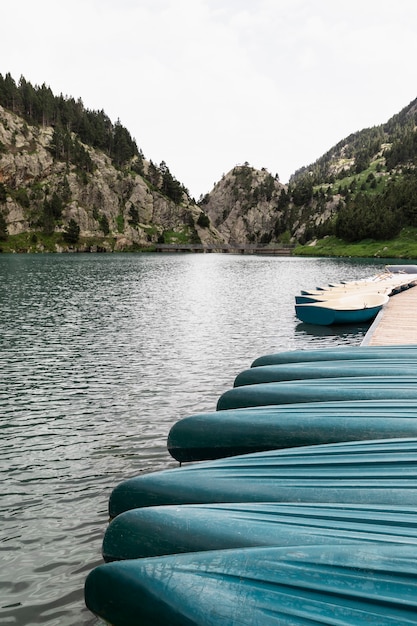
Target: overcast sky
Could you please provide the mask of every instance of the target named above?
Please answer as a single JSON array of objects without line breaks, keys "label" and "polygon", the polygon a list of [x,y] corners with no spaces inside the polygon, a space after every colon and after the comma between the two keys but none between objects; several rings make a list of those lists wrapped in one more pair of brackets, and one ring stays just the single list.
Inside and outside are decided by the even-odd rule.
[{"label": "overcast sky", "polygon": [[310,164],[340,140],[359,129],[383,123],[417,97],[417,2],[413,0],[253,0],[72,0],[66,3],[55,0],[2,0],[1,5],[0,74],[10,73],[17,82],[22,75],[33,84],[46,83],[55,93],[81,98],[86,108],[104,110],[114,123],[118,118],[136,140],[146,157],[158,165],[164,159],[173,175],[186,186],[195,198],[210,191],[223,174],[245,161],[257,168],[263,167],[286,183],[297,168]]}]

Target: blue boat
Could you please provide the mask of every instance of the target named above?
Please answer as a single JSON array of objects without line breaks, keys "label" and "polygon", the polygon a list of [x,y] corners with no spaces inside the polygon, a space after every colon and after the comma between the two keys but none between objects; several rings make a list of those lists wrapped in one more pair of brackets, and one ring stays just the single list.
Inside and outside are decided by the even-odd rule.
[{"label": "blue boat", "polygon": [[331,361],[296,363],[267,365],[250,368],[239,373],[234,381],[234,387],[238,386],[270,382],[276,382],[307,379],[342,377],[385,376],[410,376],[417,375],[417,358],[401,359],[379,359]]},{"label": "blue boat", "polygon": [[392,359],[412,359],[417,357],[417,345],[396,345],[394,346],[352,346],[325,348],[309,350],[293,350],[285,351],[263,355],[257,358],[252,362],[251,367],[278,364],[312,362],[341,360]]},{"label": "blue boat", "polygon": [[417,399],[417,376],[364,376],[362,377],[340,377],[320,379],[299,380],[253,384],[232,388],[221,395],[217,403],[217,410],[223,410],[267,405],[288,404],[303,402],[315,402],[351,400],[410,399]]},{"label": "blue boat", "polygon": [[312,546],[247,548],[193,553],[145,559],[138,559],[104,564],[91,571],[85,582],[85,599],[87,607],[102,619],[114,626],[286,626],[320,625],[325,626],[409,626],[417,624],[417,547],[413,545],[386,544],[361,542],[345,545],[333,545],[330,540],[328,545]]},{"label": "blue boat", "polygon": [[180,420],[172,426],[168,436],[167,447],[171,456],[180,462],[200,461],[276,449],[339,442],[417,436],[417,400],[395,400],[346,401],[302,403],[252,407],[247,409],[232,409],[192,415]]},{"label": "blue boat", "polygon": [[295,305],[296,316],[303,322],[311,324],[322,325],[353,324],[360,324],[373,320],[381,309],[389,301],[389,296],[380,294],[373,294],[372,293],[340,297],[340,299],[334,299]]},{"label": "blue boat", "polygon": [[335,504],[316,504],[240,503],[236,504],[215,504],[147,507],[128,511],[115,518],[108,527],[104,537],[102,551],[105,562],[191,552],[262,546],[296,546],[336,544],[345,544],[358,541],[417,544],[417,512],[415,507],[407,507]]},{"label": "blue boat", "polygon": [[417,438],[329,444],[270,451],[233,457],[140,475],[123,481],[113,489],[109,501],[109,513],[111,518],[131,509],[149,506],[235,502],[317,502],[414,506],[417,501]]}]

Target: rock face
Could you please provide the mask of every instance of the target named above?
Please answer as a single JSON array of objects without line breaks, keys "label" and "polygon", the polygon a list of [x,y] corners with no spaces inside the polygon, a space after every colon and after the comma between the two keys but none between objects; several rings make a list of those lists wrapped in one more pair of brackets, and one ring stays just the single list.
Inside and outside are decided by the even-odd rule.
[{"label": "rock face", "polygon": [[[163,171],[144,159],[138,172],[136,157],[122,167],[116,167],[108,155],[83,143],[72,133],[72,140],[83,157],[77,161],[56,154],[55,130],[52,126],[31,125],[22,117],[0,106],[0,240],[3,234],[19,236],[17,251],[45,251],[45,236],[49,236],[49,250],[114,251],[146,249],[157,243],[227,244],[264,243],[283,240],[282,233],[291,231],[288,219],[288,199],[284,185],[264,169],[256,170],[246,163],[231,170],[198,205],[191,199],[185,189],[175,201],[163,192]],[[66,237],[70,227],[77,229],[78,239],[69,243]]]},{"label": "rock face", "polygon": [[[0,106],[0,215],[5,223],[9,235],[39,232],[45,229],[46,221],[50,233],[65,232],[71,219],[79,225],[81,247],[93,250],[98,239],[103,250],[125,250],[148,246],[165,238],[165,234],[169,232],[170,241],[181,240],[205,243],[224,242],[223,238],[207,221],[202,209],[184,193],[181,203],[175,203],[147,180],[130,168],[117,169],[105,154],[84,144],[93,165],[87,174],[72,163],[54,159],[51,148],[54,132],[52,127],[30,126],[20,117]],[[144,171],[150,166],[145,160]],[[66,248],[57,244],[57,250]]]},{"label": "rock face", "polygon": [[201,205],[209,217],[213,225],[229,243],[267,243],[273,240],[276,241],[285,230],[283,204],[282,200],[285,195],[285,186],[265,170],[255,170],[246,163],[242,166],[237,166],[221,179],[210,193],[202,200]]}]

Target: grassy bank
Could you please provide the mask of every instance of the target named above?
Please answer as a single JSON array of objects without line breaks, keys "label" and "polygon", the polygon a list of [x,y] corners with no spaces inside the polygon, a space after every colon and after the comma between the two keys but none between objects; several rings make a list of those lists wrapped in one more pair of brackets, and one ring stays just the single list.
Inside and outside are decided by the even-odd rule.
[{"label": "grassy bank", "polygon": [[412,259],[417,259],[417,228],[413,228],[407,227],[400,232],[399,236],[391,240],[378,241],[370,239],[355,243],[348,243],[333,236],[329,236],[308,245],[297,246],[292,253],[296,256],[361,257]]}]

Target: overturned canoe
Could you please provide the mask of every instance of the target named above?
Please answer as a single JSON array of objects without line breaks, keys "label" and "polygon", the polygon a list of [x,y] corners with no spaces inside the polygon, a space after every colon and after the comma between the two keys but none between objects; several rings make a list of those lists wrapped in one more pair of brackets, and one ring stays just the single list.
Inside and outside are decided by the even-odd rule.
[{"label": "overturned canoe", "polygon": [[389,296],[382,294],[364,293],[327,300],[295,305],[296,316],[303,322],[311,324],[324,325],[351,324],[358,324],[367,322],[372,320],[389,300]]},{"label": "overturned canoe", "polygon": [[127,510],[141,507],[178,504],[195,504],[231,502],[329,502],[359,504],[415,505],[417,498],[417,438],[320,445],[250,454],[185,466],[138,476],[124,481],[115,487],[109,498],[109,513],[112,518]]},{"label": "overturned canoe", "polygon": [[105,562],[190,552],[261,546],[283,546],[341,544],[364,540],[372,542],[417,543],[417,513],[414,507],[403,507],[368,505],[308,504],[243,503],[239,504],[215,504],[148,507],[127,511],[114,519],[108,527],[104,537],[102,551]]},{"label": "overturned canoe", "polygon": [[417,375],[417,356],[414,360],[410,358],[406,361],[402,359],[393,360],[388,359],[344,360],[298,363],[267,365],[250,368],[239,373],[234,381],[234,387],[261,383],[322,378],[375,376],[410,376]]},{"label": "overturned canoe", "polygon": [[344,546],[334,545],[330,543],[325,546],[302,546],[278,548],[271,547],[201,552],[109,563],[95,568],[87,577],[85,587],[86,606],[96,615],[115,626],[230,626],[234,625],[245,626],[304,626],[311,624],[334,626],[355,626],[372,624],[379,626],[408,626],[417,624],[417,549],[416,545],[376,544],[361,542]]},{"label": "overturned canoe", "polygon": [[351,346],[314,349],[312,350],[293,350],[285,351],[263,355],[257,358],[252,362],[251,367],[256,367],[266,365],[326,361],[340,360],[383,359],[408,359],[417,357],[417,345],[397,345],[393,346]]},{"label": "overturned canoe", "polygon": [[306,402],[315,402],[351,400],[406,399],[417,399],[417,376],[364,376],[362,377],[342,377],[299,380],[253,384],[232,388],[221,395],[217,403],[217,410],[221,410],[260,406]]},{"label": "overturned canoe", "polygon": [[192,415],[180,420],[172,426],[168,436],[167,447],[172,457],[181,462],[200,461],[276,449],[339,442],[417,436],[417,400],[396,400],[345,401],[289,404],[225,410]]}]

